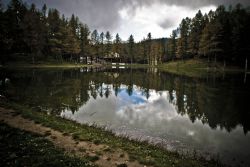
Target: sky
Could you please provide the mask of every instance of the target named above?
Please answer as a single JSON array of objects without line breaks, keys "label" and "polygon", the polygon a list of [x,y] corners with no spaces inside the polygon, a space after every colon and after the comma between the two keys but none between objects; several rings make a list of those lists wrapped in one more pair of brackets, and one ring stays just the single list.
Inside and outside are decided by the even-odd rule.
[{"label": "sky", "polygon": [[[55,8],[68,17],[70,17],[73,13],[79,17],[80,21],[87,24],[92,32],[95,28],[100,32],[105,32],[109,30],[114,38],[117,32],[123,40],[127,40],[130,35],[133,34],[136,41],[138,41],[146,37],[149,32],[151,32],[153,38],[169,37],[173,29],[177,28],[183,18],[188,17],[194,17],[198,10],[202,10],[202,13],[206,13],[211,10],[215,10],[217,6],[222,4],[226,6],[230,4],[234,5],[240,3],[246,6],[250,6],[250,0],[22,0],[28,4],[35,3],[39,9],[45,2],[49,8]],[[11,0],[2,0],[6,4]]]}]

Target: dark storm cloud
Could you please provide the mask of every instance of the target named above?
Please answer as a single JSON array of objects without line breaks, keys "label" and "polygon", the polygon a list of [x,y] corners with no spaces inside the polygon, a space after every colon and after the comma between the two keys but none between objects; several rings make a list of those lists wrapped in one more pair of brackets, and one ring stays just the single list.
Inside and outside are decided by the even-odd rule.
[{"label": "dark storm cloud", "polygon": [[122,1],[118,0],[24,0],[25,2],[38,4],[36,5],[40,7],[45,3],[47,4],[48,8],[54,8],[58,9],[61,13],[67,15],[65,16],[70,17],[73,13],[79,17],[82,22],[86,23],[93,29],[105,29],[103,30],[111,29],[115,28],[119,22],[119,18],[118,11],[121,7]]},{"label": "dark storm cloud", "polygon": [[175,20],[174,20],[170,18],[167,18],[162,20],[158,23],[157,24],[164,29],[166,29],[174,26],[175,24]]},{"label": "dark storm cloud", "polygon": [[[231,4],[234,5],[238,3],[245,5],[250,5],[250,0],[22,0],[28,4],[35,3],[40,8],[45,2],[49,8],[56,8],[68,17],[73,13],[79,17],[81,21],[88,24],[91,29],[108,30],[115,30],[120,24],[121,18],[120,20],[119,11],[125,7],[129,12],[128,12],[132,17],[134,13],[135,15],[135,10],[138,8],[153,5],[151,4],[157,3],[169,5],[173,5],[185,7],[196,10],[198,8],[210,5],[218,5],[222,4],[227,5]],[[167,24],[162,22],[158,24],[164,28],[168,27]],[[2,0],[6,4],[11,0]],[[168,25],[172,25],[174,23],[170,22]],[[166,21],[171,21],[170,19]]]},{"label": "dark storm cloud", "polygon": [[136,6],[141,6],[150,5],[157,2],[160,3],[168,5],[173,5],[187,7],[196,9],[197,8],[206,6],[211,5],[217,5],[215,6],[222,5],[234,5],[238,3],[240,3],[245,6],[249,6],[250,4],[250,0],[124,0],[122,1],[127,1],[127,4],[132,4],[134,8]]}]

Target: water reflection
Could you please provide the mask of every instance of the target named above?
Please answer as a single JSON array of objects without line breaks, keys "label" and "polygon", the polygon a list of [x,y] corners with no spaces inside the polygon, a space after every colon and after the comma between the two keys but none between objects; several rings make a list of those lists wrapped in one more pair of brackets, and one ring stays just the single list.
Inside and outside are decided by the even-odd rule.
[{"label": "water reflection", "polygon": [[[249,111],[248,98],[250,93],[249,88],[249,83],[244,83],[244,75],[234,75],[228,74],[218,78],[213,76],[209,76],[203,79],[194,79],[165,73],[152,69],[76,69],[74,70],[62,70],[48,71],[44,70],[22,71],[3,71],[1,78],[1,94],[13,100],[37,107],[39,110],[55,114],[84,123],[97,124],[103,126],[107,126],[117,133],[129,135],[133,138],[140,138],[150,140],[151,142],[158,143],[169,149],[186,150],[195,149],[204,154],[219,154],[221,159],[229,163],[240,164],[242,160],[247,167],[250,163],[248,157],[250,153],[250,135],[247,133],[250,128],[249,123],[250,116]],[[9,82],[5,82],[7,77]]]}]

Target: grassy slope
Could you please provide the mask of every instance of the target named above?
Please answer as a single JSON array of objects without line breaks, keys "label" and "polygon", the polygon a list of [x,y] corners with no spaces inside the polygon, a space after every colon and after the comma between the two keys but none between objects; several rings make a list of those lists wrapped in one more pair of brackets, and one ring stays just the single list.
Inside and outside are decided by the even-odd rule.
[{"label": "grassy slope", "polygon": [[19,63],[10,63],[12,64],[8,64],[2,67],[11,68],[78,68],[87,67],[91,67],[91,65],[82,64],[66,63],[41,63],[35,64]]},{"label": "grassy slope", "polygon": [[185,157],[175,153],[167,151],[159,147],[151,145],[145,142],[132,141],[125,138],[115,136],[113,133],[104,130],[100,128],[94,127],[90,127],[86,125],[81,125],[68,120],[67,120],[54,116],[36,112],[30,110],[26,107],[14,104],[5,104],[4,107],[8,106],[18,111],[25,117],[33,120],[37,123],[40,123],[45,126],[50,127],[61,132],[71,134],[75,140],[80,140],[89,141],[95,143],[105,144],[113,148],[119,148],[127,152],[131,161],[137,160],[141,163],[146,165],[150,165],[158,167],[163,167],[161,166],[168,167],[172,166],[181,167],[188,167],[215,166],[219,166],[217,161],[205,161],[204,159],[196,157],[192,158]]},{"label": "grassy slope", "polygon": [[192,60],[178,61],[177,61],[166,63],[159,65],[159,68],[164,71],[166,71],[172,73],[189,76],[192,77],[202,77],[207,75],[208,71],[212,71],[207,68],[208,67],[208,63],[204,61],[200,60],[190,59]]},{"label": "grassy slope", "polygon": [[45,167],[49,166],[58,167],[66,167],[70,166],[75,167],[94,167],[88,161],[81,158],[74,157],[69,155],[65,154],[63,150],[56,148],[53,143],[44,138],[44,136],[39,135],[17,129],[10,127],[3,123],[0,123],[0,155],[1,159],[0,166],[28,166]]},{"label": "grassy slope", "polygon": [[[83,64],[65,63],[42,63],[36,64],[18,63],[14,63],[12,64],[8,64],[4,66],[0,66],[0,68],[12,68],[10,69],[17,68],[75,68],[92,67],[105,67],[109,68],[116,67],[118,68],[119,66],[114,65],[110,64],[104,64],[106,65],[99,64],[95,64],[91,65]],[[149,65],[145,64],[126,64],[125,66],[121,66],[121,67],[132,68],[145,68],[150,67]]]},{"label": "grassy slope", "polygon": [[158,68],[164,71],[181,75],[185,75],[191,77],[204,77],[211,73],[214,75],[219,75],[223,73],[224,72],[240,72],[245,71],[234,67],[226,67],[224,70],[222,65],[218,63],[217,64],[211,63],[209,63],[206,61],[199,59],[189,59],[191,60],[180,61],[182,60],[166,63],[162,64],[158,66]]}]

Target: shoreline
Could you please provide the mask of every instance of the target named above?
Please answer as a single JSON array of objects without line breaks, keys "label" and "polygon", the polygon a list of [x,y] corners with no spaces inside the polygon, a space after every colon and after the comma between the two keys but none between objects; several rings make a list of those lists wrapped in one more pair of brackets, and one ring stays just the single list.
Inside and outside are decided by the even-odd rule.
[{"label": "shoreline", "polygon": [[[187,156],[181,155],[176,152],[171,152],[158,146],[153,145],[143,141],[129,140],[128,138],[116,136],[113,132],[106,131],[102,128],[99,128],[95,126],[82,125],[62,118],[47,114],[30,110],[28,107],[21,106],[13,103],[6,103],[0,105],[5,108],[11,108],[16,113],[13,115],[19,115],[25,119],[31,120],[40,125],[47,128],[66,134],[76,142],[88,142],[98,146],[103,145],[113,151],[114,153],[119,154],[119,150],[124,156],[121,158],[127,157],[126,163],[137,163],[142,165],[157,166],[192,166],[196,167],[201,166],[222,166],[217,160],[213,160],[208,161],[200,157],[194,156]],[[103,150],[101,155],[105,155]]]},{"label": "shoreline", "polygon": [[156,65],[140,64],[128,64],[120,66],[119,65],[107,64],[90,64],[92,65],[85,64],[63,63],[59,64],[55,63],[45,63],[41,62],[36,64],[18,63],[12,63],[5,65],[0,65],[0,68],[6,69],[21,68],[38,68],[36,69],[43,68],[74,68],[95,67],[99,67],[110,68],[114,67],[135,68],[158,68],[159,70],[179,75],[184,75],[192,77],[201,77],[210,73],[218,74],[223,73],[243,73],[247,72],[248,75],[250,72],[250,70],[246,71],[245,70],[245,69],[234,66],[227,66],[225,69],[222,64],[217,63],[215,64],[212,62],[208,63],[208,62],[201,59],[189,59],[187,60],[183,60],[171,61],[164,63]]}]

